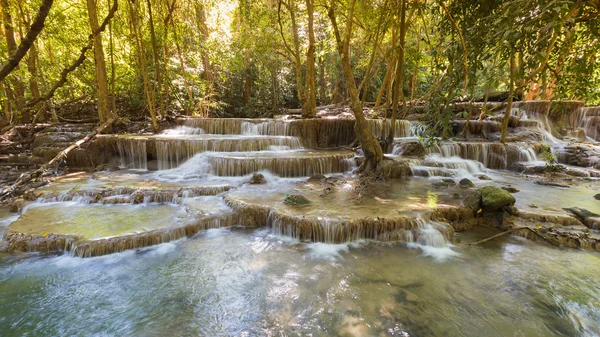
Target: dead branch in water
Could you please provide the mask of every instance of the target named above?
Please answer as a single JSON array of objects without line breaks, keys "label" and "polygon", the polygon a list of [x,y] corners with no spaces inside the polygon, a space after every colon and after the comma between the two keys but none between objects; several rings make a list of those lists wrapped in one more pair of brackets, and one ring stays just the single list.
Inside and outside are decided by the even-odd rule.
[{"label": "dead branch in water", "polygon": [[521,230],[527,230],[531,232],[535,235],[541,238],[545,241],[555,246],[557,246],[557,245],[531,228],[529,227],[515,227],[511,229],[504,232],[499,233],[485,239],[471,243],[466,244],[470,246],[474,245],[478,245],[492,240],[512,233]]},{"label": "dead branch in water", "polygon": [[16,196],[15,191],[32,180],[37,178],[43,175],[52,168],[57,168],[72,150],[78,148],[85,143],[90,141],[100,133],[110,126],[116,120],[113,118],[101,125],[83,138],[75,142],[60,152],[50,161],[34,171],[22,174],[14,184],[4,189],[0,194],[0,201]]}]

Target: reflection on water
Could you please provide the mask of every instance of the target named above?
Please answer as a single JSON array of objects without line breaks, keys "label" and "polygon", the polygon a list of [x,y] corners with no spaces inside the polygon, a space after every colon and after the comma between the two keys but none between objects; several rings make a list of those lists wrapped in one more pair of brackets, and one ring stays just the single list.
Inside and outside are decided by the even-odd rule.
[{"label": "reflection on water", "polygon": [[[87,259],[66,256],[38,257],[3,256],[0,261],[0,328],[3,336],[97,335],[120,336],[279,336],[283,335],[346,336],[596,336],[600,330],[600,283],[596,281],[600,268],[599,254],[571,250],[561,250],[512,238],[508,238],[472,248],[458,246],[435,252],[441,259],[426,256],[434,253],[406,247],[402,244],[377,244],[365,242],[336,245],[317,243],[303,244],[288,238],[272,236],[268,229],[252,230],[207,230],[196,237],[140,250]],[[461,239],[465,242],[474,241],[490,233],[477,233]]]}]

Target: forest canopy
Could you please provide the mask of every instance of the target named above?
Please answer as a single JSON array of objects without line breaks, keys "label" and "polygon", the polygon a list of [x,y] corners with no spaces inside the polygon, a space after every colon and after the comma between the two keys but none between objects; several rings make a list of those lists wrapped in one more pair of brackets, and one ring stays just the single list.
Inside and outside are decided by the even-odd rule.
[{"label": "forest canopy", "polygon": [[397,0],[224,0],[220,1],[200,0],[1,0],[2,19],[0,61],[5,65],[27,38],[28,33],[45,6],[49,8],[43,27],[20,62],[0,84],[2,118],[13,123],[27,122],[50,115],[55,104],[85,100],[98,102],[98,120],[106,120],[125,103],[155,119],[173,112],[191,115],[226,117],[252,117],[269,116],[284,108],[301,108],[305,116],[312,117],[316,106],[335,104],[352,105],[355,98],[376,108],[401,113],[407,103],[418,101],[433,103],[473,100],[508,90],[514,84],[513,95],[529,99],[576,99],[594,103],[600,102],[599,39],[600,1],[526,0],[497,1]]}]

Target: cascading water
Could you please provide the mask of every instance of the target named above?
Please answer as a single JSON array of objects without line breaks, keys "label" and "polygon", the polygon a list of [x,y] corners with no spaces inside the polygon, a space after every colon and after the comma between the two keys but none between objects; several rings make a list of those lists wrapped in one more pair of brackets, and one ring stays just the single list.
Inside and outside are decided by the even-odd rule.
[{"label": "cascading water", "polygon": [[120,167],[124,168],[146,170],[147,168],[147,158],[146,141],[145,139],[129,138],[119,138],[117,144],[117,149],[119,154],[120,160]]}]

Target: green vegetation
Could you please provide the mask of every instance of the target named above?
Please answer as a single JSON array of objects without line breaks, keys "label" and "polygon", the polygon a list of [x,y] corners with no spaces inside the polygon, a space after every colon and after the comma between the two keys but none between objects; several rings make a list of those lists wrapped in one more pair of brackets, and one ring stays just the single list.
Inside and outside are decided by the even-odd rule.
[{"label": "green vegetation", "polygon": [[[300,108],[305,117],[314,117],[317,106],[332,104],[350,105],[357,119],[359,139],[365,153],[367,169],[376,167],[383,157],[379,144],[366,128],[361,108],[367,104],[393,120],[406,116],[410,102],[423,101],[429,105],[423,122],[427,126],[425,136],[440,135],[444,138],[452,136],[451,122],[455,116],[448,105],[455,102],[487,101],[493,93],[508,92],[508,113],[513,98],[540,99],[582,99],[592,102],[600,101],[599,39],[600,5],[597,1],[533,0],[490,1],[344,0],[231,0],[219,1],[197,0],[85,0],[1,0],[2,22],[0,52],[2,64],[0,88],[1,118],[12,124],[64,118],[55,108],[63,103],[97,101],[97,120],[103,123],[126,106],[151,118],[156,129],[158,120],[172,114],[220,117],[267,117],[286,108]],[[461,117],[475,118],[470,112]],[[395,130],[389,130],[388,143]]]}]

